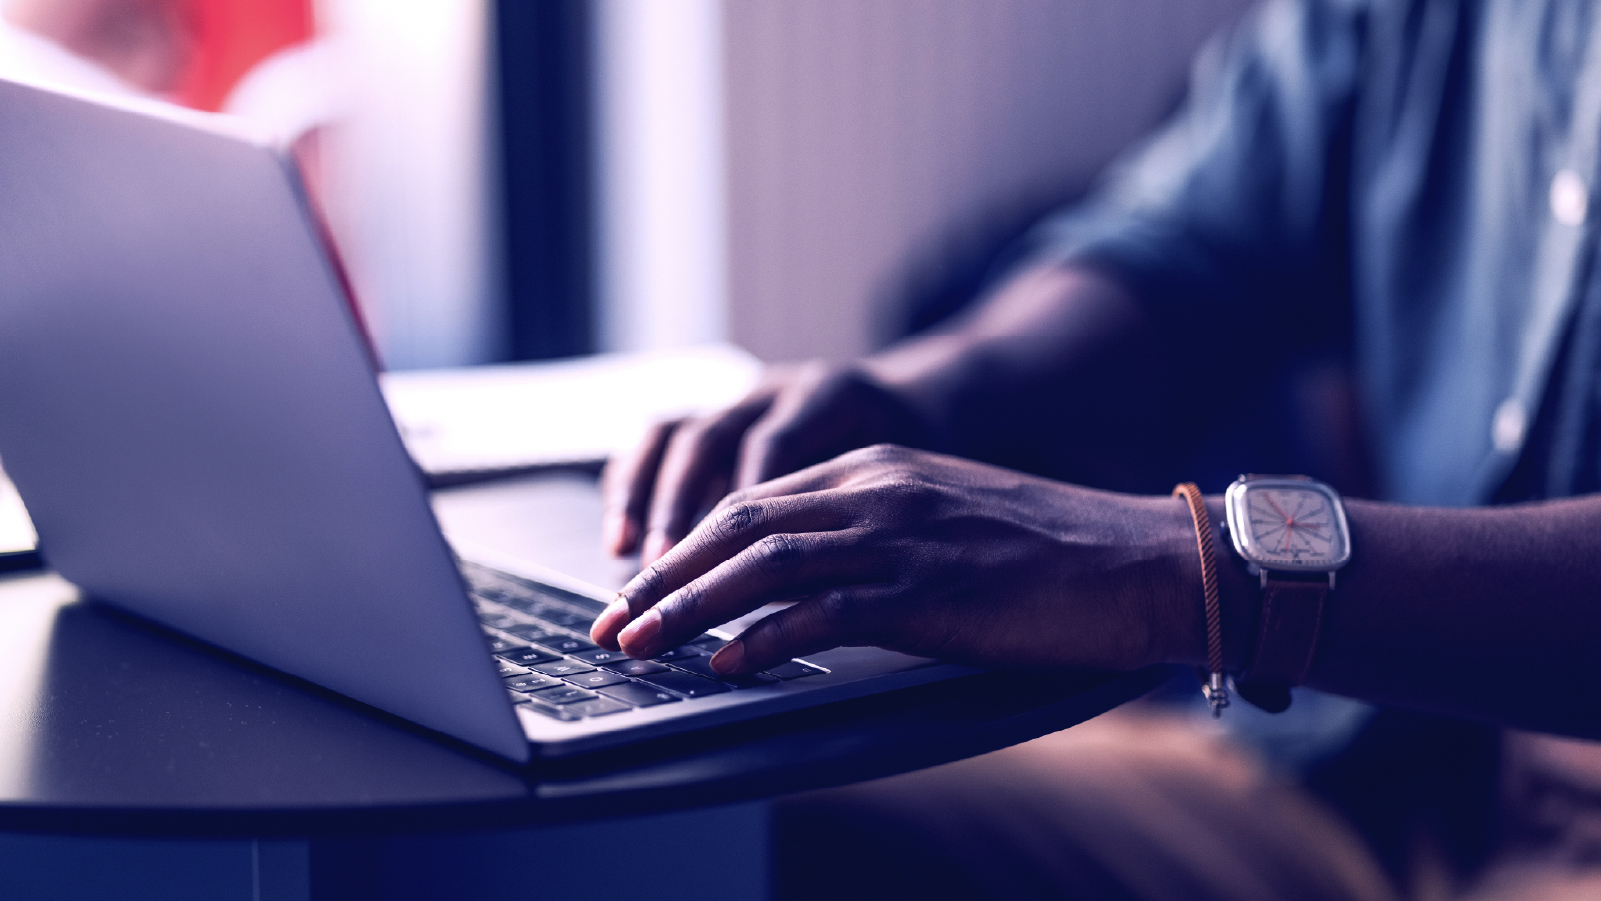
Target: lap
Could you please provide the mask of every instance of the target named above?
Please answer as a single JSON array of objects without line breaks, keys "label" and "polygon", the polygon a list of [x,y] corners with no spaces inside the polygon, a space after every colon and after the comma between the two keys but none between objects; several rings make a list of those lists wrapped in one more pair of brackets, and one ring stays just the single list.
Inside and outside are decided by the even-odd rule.
[{"label": "lap", "polygon": [[1354,831],[1297,785],[1280,778],[1225,736],[1194,728],[1192,720],[1136,708],[1114,712],[1070,730],[985,756],[903,776],[785,799],[775,807],[775,898],[1005,898],[1210,899],[1393,900],[1394,892]]}]

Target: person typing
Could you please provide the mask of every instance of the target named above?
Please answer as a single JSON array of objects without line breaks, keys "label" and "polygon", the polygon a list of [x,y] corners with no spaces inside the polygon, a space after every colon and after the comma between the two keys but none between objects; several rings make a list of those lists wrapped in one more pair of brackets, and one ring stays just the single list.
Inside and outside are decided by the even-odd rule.
[{"label": "person typing", "polygon": [[[610,550],[641,555],[642,571],[594,625],[595,642],[643,658],[776,600],[795,603],[756,622],[710,661],[719,673],[741,673],[829,647],[866,644],[992,667],[1132,667],[1181,663],[1233,676],[1247,701],[1283,710],[1290,684],[1406,710],[1582,739],[1601,738],[1601,602],[1601,306],[1592,197],[1601,167],[1601,10],[1588,1],[1271,2],[1201,58],[1187,103],[1159,133],[1116,165],[1092,198],[1039,224],[993,287],[954,320],[855,363],[781,366],[747,399],[707,418],[665,423],[605,472]],[[1422,892],[1415,865],[1373,860],[1334,814],[1301,814],[1282,834],[1321,837],[1291,848],[1244,836],[1227,811],[1271,823],[1279,815],[1206,783],[1227,765],[1161,762],[1171,797],[1209,797],[1199,831],[1218,830],[1210,863],[1108,801],[1083,808],[1126,827],[1127,843],[1174,864],[1143,887],[1116,853],[1089,850],[1069,811],[1050,813],[1079,863],[1037,881],[1094,897],[1406,897]],[[1376,499],[1343,496],[1316,481],[1240,482],[1233,516],[1216,494],[1192,507],[1166,490],[1191,475],[1173,469],[1229,398],[1256,397],[1299,361],[1333,356],[1349,367]],[[1489,891],[1483,871],[1457,868],[1449,892]],[[967,892],[981,881],[973,868],[948,883]],[[923,786],[957,799],[964,789],[947,781]],[[1067,763],[1034,775],[1071,780]],[[1209,617],[1203,574],[1217,581]]]}]

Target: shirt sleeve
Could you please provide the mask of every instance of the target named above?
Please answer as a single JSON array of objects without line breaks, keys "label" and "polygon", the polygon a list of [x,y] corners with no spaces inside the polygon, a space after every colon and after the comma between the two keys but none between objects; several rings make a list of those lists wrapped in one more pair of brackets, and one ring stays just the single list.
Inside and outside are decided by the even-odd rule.
[{"label": "shirt sleeve", "polygon": [[1176,307],[1236,321],[1237,316],[1346,295],[1345,219],[1351,122],[1361,65],[1366,14],[1358,2],[1276,0],[1250,14],[1237,29],[1212,43],[1197,59],[1186,101],[1172,119],[1153,136],[1114,164],[1087,201],[1044,220],[1024,241],[1023,259],[1083,264],[1109,271],[1156,311]]}]

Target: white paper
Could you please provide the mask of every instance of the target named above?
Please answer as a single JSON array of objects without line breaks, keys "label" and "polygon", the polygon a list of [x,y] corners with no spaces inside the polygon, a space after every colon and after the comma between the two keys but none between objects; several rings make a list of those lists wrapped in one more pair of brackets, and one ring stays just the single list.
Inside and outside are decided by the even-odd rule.
[{"label": "white paper", "polygon": [[726,344],[633,354],[612,354],[555,362],[385,373],[381,378],[382,389],[409,451],[426,473],[441,475],[599,461],[634,444],[654,420],[714,409],[737,401],[753,387],[762,365],[748,353]]},{"label": "white paper", "polygon": [[23,504],[12,483],[0,471],[0,554],[20,552],[34,549],[36,542],[36,535],[30,519]]}]

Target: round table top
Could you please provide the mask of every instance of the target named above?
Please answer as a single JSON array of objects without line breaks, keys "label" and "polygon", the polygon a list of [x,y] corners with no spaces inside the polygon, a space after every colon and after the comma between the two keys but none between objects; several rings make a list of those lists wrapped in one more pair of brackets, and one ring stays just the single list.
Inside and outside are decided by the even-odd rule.
[{"label": "round table top", "polygon": [[[567,822],[737,802],[884,776],[987,752],[1076,724],[1148,691],[1170,674],[1162,667],[1126,675],[989,673],[591,755],[519,768],[316,688],[81,599],[74,587],[48,572],[0,576],[0,830],[90,834],[284,836],[434,831]],[[464,506],[502,517],[508,510],[484,498],[525,504],[541,483],[536,479],[512,490],[465,492]]]}]

